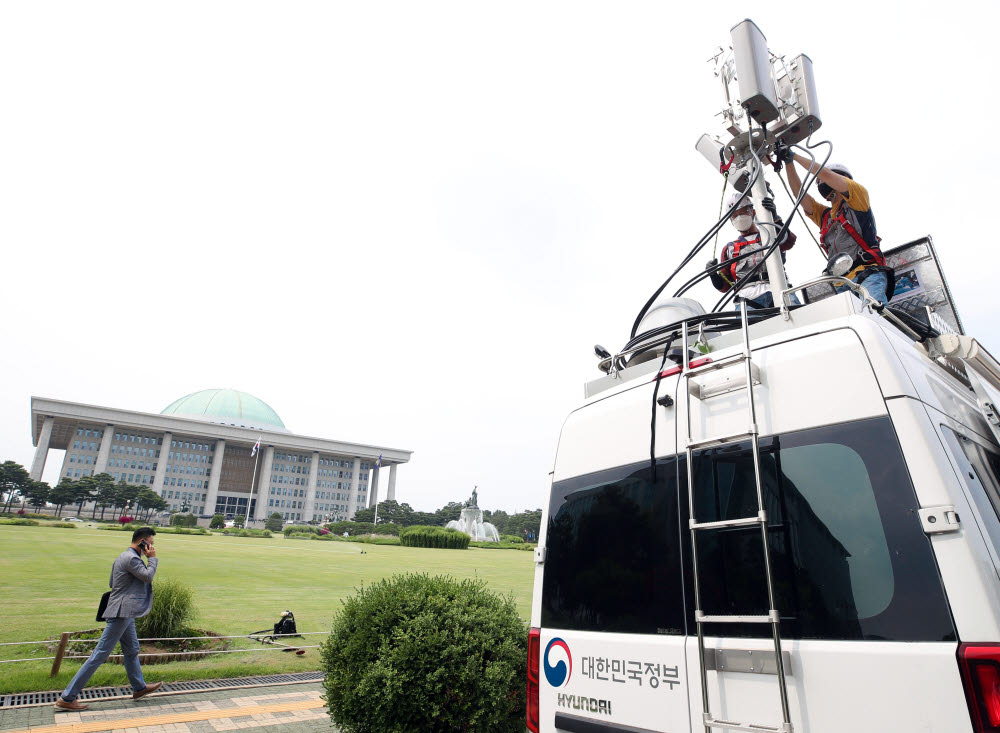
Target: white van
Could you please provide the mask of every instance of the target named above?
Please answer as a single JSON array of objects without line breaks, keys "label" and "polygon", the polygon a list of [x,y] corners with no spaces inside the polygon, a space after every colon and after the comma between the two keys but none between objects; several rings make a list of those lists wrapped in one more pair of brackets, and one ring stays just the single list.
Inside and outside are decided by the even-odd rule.
[{"label": "white van", "polygon": [[1000,459],[993,402],[1000,402],[1000,365],[967,336],[924,338],[848,292],[765,318],[713,327],[713,316],[697,316],[675,325],[692,343],[701,336],[703,358],[681,345],[678,367],[663,357],[664,345],[610,360],[611,373],[587,385],[585,403],[569,415],[561,431],[537,553],[529,651],[528,721],[531,731],[589,733],[733,730],[826,733],[1000,731]]}]

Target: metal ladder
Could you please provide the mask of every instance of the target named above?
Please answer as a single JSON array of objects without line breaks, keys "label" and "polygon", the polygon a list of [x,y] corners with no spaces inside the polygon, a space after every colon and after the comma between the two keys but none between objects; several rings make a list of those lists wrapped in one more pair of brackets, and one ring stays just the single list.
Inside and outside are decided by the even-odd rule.
[{"label": "metal ladder", "polygon": [[[687,321],[682,324],[682,335],[684,343],[682,355],[687,429],[686,453],[689,508],[689,527],[691,536],[698,651],[703,707],[703,720],[706,733],[714,729],[743,731],[792,733],[780,633],[780,617],[776,607],[768,538],[767,516],[764,507],[756,414],[753,387],[754,372],[760,373],[752,363],[746,303],[742,303],[741,312],[743,348],[741,353],[692,368],[688,352],[689,332]],[[771,625],[783,720],[781,725],[766,725],[720,719],[710,712],[704,638],[704,624],[765,623]],[[764,615],[706,615],[702,610],[697,546],[698,531],[728,527],[756,526],[760,527],[763,550],[769,612]],[[749,439],[751,440],[758,507],[758,516],[710,522],[698,522],[695,516],[694,475],[694,450]],[[745,371],[749,426],[744,432],[695,440],[692,435],[691,404],[692,392],[698,391],[697,398],[702,399],[700,389],[689,380],[699,375],[737,365],[742,361]]]}]

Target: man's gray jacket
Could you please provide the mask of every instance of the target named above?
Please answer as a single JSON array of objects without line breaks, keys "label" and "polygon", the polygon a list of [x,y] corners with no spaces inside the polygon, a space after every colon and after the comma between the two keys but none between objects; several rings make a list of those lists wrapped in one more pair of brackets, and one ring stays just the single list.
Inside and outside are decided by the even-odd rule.
[{"label": "man's gray jacket", "polygon": [[104,619],[121,618],[138,618],[148,614],[152,606],[152,582],[157,568],[157,557],[149,558],[149,565],[144,564],[138,552],[129,546],[114,562],[109,582],[111,593],[104,615]]}]

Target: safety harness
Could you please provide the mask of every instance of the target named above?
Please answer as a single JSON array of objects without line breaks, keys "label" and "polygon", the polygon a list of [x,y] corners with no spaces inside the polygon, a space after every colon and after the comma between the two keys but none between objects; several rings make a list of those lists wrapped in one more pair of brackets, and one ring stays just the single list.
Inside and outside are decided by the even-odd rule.
[{"label": "safety harness", "polygon": [[[757,258],[753,257],[743,260],[738,259],[740,251],[743,247],[761,243],[759,232],[753,239],[747,239],[742,236],[732,242],[733,250],[732,258],[734,262],[727,268],[731,278],[731,282],[735,283],[739,278],[737,272],[739,266],[748,264],[752,268],[756,263]],[[762,268],[753,279],[748,282],[763,281],[766,277],[766,268]]]},{"label": "safety harness", "polygon": [[822,219],[822,224],[820,234],[820,241],[825,251],[829,254],[826,238],[834,224],[840,224],[844,230],[858,245],[861,250],[859,257],[864,264],[874,264],[885,267],[885,260],[878,243],[882,240],[876,236],[877,241],[874,247],[870,245],[850,222],[844,213],[845,203],[842,202],[835,217],[832,213],[832,207],[825,210]]},{"label": "safety harness", "polygon": [[827,236],[835,224],[839,224],[860,248],[858,254],[854,259],[854,265],[845,277],[860,284],[869,276],[877,272],[885,272],[887,280],[886,294],[889,299],[893,296],[895,288],[894,270],[886,266],[885,259],[880,247],[881,238],[875,235],[876,241],[874,245],[869,244],[848,219],[844,212],[846,205],[846,201],[842,201],[838,209],[838,214],[834,216],[832,207],[825,209],[821,220],[820,243],[825,252],[829,255],[829,247],[826,242]]}]

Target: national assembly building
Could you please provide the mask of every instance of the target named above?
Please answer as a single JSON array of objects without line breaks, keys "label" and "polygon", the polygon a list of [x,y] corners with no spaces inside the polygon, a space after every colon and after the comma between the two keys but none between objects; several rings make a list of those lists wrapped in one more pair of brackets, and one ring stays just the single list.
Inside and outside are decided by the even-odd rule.
[{"label": "national assembly building", "polygon": [[35,397],[31,399],[32,442],[36,449],[30,472],[32,480],[41,480],[49,449],[66,450],[58,477],[75,479],[108,472],[114,480],[149,487],[166,499],[172,512],[186,507],[203,518],[218,513],[228,517],[245,516],[249,508],[251,519],[265,520],[276,511],[287,521],[334,521],[351,518],[357,510],[377,503],[378,472],[388,466],[387,499],[395,499],[397,465],[410,461],[411,451],[305,436],[290,432],[273,409],[255,396],[229,389],[210,389],[184,396],[156,414]]}]

